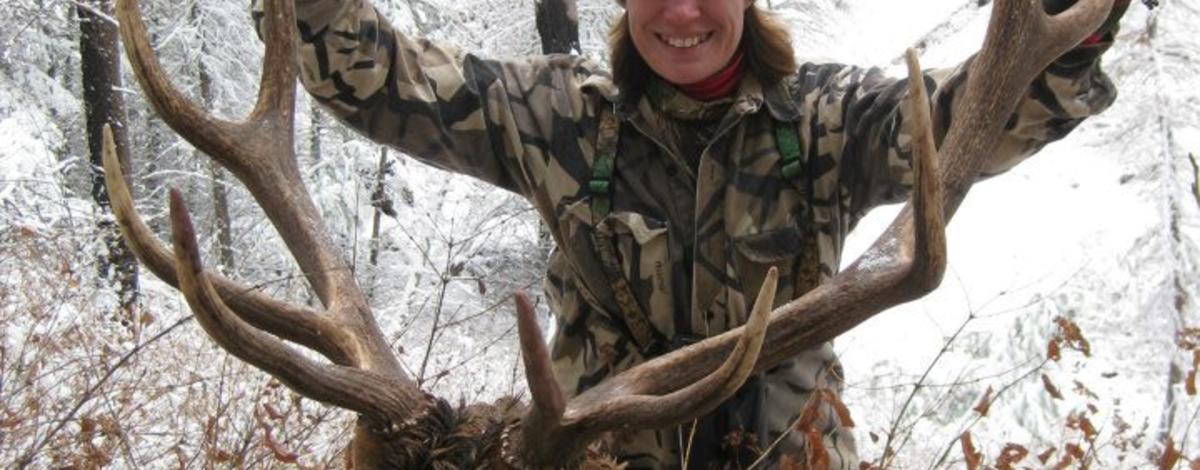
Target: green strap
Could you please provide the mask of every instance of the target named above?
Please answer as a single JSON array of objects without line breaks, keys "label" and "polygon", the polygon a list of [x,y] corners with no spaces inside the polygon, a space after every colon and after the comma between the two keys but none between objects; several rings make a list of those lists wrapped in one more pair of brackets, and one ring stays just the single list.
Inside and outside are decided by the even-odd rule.
[{"label": "green strap", "polygon": [[[620,135],[620,123],[614,111],[601,112],[591,181],[587,184],[592,200],[593,229],[591,235],[592,241],[625,323],[639,348],[644,354],[658,349],[662,343],[648,316],[638,303],[628,282],[621,269],[610,227],[603,221],[612,209],[612,182]],[[799,132],[794,122],[776,121],[775,132],[776,145],[781,157],[781,173],[786,180],[812,176],[805,169]],[[810,229],[806,236],[801,255],[801,273],[796,277],[796,295],[809,291],[819,283],[820,267],[812,207],[808,211]],[[808,205],[812,204],[809,181],[806,177],[801,185],[808,196]]]},{"label": "green strap", "polygon": [[621,270],[614,246],[614,240],[610,229],[605,223],[594,227],[591,233],[592,240],[605,274],[608,279],[615,299],[622,314],[624,322],[632,334],[635,342],[643,355],[652,356],[658,349],[659,343],[659,337],[645,312],[639,304],[626,278]]},{"label": "green strap", "polygon": [[611,229],[605,218],[612,210],[612,182],[620,135],[620,122],[614,111],[610,110],[601,113],[591,179],[587,185],[590,194],[593,221],[591,233],[591,239],[624,321],[640,351],[648,356],[660,351],[661,341],[648,316],[638,303],[630,285],[621,269]]},{"label": "green strap", "polygon": [[775,132],[776,142],[777,148],[781,155],[782,159],[781,173],[785,179],[794,179],[804,173],[804,168],[799,135],[795,123],[782,121],[776,121]]},{"label": "green strap", "polygon": [[602,219],[611,211],[611,184],[618,147],[620,130],[620,122],[614,110],[602,111],[599,124],[595,156],[592,168],[592,178],[589,182],[588,189],[592,199],[593,224],[597,224]]},{"label": "green strap", "polygon": [[776,145],[781,157],[781,173],[784,179],[797,180],[807,200],[808,207],[806,212],[808,228],[805,232],[803,244],[799,257],[800,266],[795,281],[793,293],[797,298],[815,288],[820,282],[820,269],[819,248],[817,240],[813,202],[812,174],[805,167],[799,133],[796,122],[776,121],[775,126]]}]

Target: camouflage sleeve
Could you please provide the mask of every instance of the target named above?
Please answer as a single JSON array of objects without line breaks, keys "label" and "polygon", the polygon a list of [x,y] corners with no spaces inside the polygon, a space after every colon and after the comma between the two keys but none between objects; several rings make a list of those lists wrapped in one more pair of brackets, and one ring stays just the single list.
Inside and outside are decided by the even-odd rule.
[{"label": "camouflage sleeve", "polygon": [[[805,124],[813,137],[814,155],[839,166],[838,175],[843,207],[850,216],[850,226],[875,205],[902,201],[911,186],[910,121],[907,117],[907,79],[886,78],[879,69],[861,69],[836,65],[806,65],[801,69],[799,86],[810,118]],[[1115,100],[1116,90],[1099,65],[1099,56],[1109,45],[1104,44],[1072,53],[1051,66],[1033,82],[1009,121],[1006,134],[981,177],[997,174],[1007,170],[1046,145],[1065,136],[1087,117],[1106,109]],[[951,111],[955,94],[965,83],[969,60],[954,68],[926,71],[926,82],[930,91],[936,140],[944,138],[952,118]]]},{"label": "camouflage sleeve", "polygon": [[578,85],[591,75],[591,63],[572,56],[535,56],[507,62],[490,60],[427,40],[409,37],[393,27],[367,0],[296,0],[300,36],[300,78],[307,91],[343,122],[372,139],[395,148],[431,165],[477,178],[528,197],[548,168],[546,141],[564,125],[575,126],[588,113]]}]

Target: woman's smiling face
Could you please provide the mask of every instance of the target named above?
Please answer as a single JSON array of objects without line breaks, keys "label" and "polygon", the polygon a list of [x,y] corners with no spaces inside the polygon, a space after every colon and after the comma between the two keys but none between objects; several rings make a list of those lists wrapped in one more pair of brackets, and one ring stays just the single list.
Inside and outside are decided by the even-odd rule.
[{"label": "woman's smiling face", "polygon": [[628,0],[626,5],[631,38],[640,55],[659,76],[672,84],[689,84],[698,82],[718,72],[729,62],[740,45],[743,29],[745,12],[754,0]]}]

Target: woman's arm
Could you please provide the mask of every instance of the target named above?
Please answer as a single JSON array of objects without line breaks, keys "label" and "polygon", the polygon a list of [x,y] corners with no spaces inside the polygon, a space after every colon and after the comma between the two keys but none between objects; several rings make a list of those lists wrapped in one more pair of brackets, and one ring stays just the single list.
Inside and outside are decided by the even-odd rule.
[{"label": "woman's arm", "polygon": [[[907,79],[886,78],[878,69],[866,70],[836,65],[806,65],[801,69],[799,89],[805,94],[807,126],[812,137],[811,157],[828,160],[824,165],[837,165],[843,208],[848,209],[851,225],[874,206],[904,200],[912,183]],[[1101,69],[1099,57],[1111,44],[1111,33],[1097,40],[1074,49],[1049,67],[1031,85],[1009,121],[1006,133],[980,176],[984,177],[1004,172],[1050,143],[1065,136],[1086,118],[1105,110],[1116,98],[1116,89]],[[964,86],[972,58],[957,67],[926,72],[926,84],[930,93],[936,138],[940,143],[953,119],[952,111],[956,92]]]},{"label": "woman's arm", "polygon": [[505,62],[485,59],[452,47],[409,36],[395,29],[367,0],[295,0],[301,36],[300,52],[301,80],[308,92],[342,121],[376,141],[398,149],[429,164],[477,178],[528,196],[548,166],[552,141],[579,132],[582,119],[594,114],[580,92],[581,84],[593,72],[590,63],[568,56],[536,56]]}]

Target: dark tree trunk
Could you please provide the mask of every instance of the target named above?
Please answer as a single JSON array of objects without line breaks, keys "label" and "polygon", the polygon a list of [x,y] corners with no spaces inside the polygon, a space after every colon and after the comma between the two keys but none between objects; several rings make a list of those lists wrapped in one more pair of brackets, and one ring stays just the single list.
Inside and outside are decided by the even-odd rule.
[{"label": "dark tree trunk", "polygon": [[[536,24],[541,40],[543,54],[560,53],[564,54],[581,53],[579,38],[577,10],[577,0],[535,0],[535,10]],[[539,244],[548,250],[553,244],[552,237],[544,222],[539,224],[538,238]]]},{"label": "dark tree trunk", "polygon": [[381,219],[383,215],[396,216],[396,214],[392,200],[387,196],[385,189],[386,178],[391,172],[391,167],[388,163],[387,156],[387,147],[382,147],[380,153],[376,177],[371,199],[371,203],[374,209],[371,234],[369,262],[372,267],[378,266],[378,257],[381,246],[380,233]]},{"label": "dark tree trunk", "polygon": [[[110,202],[104,183],[101,163],[102,153],[102,130],[105,125],[111,125],[120,162],[128,173],[129,141],[125,125],[126,117],[123,99],[119,92],[121,81],[117,42],[118,35],[116,25],[110,21],[113,10],[111,0],[83,0],[75,7],[80,21],[80,52],[87,139],[92,169],[92,195],[102,213],[98,225],[108,250],[99,258],[100,277],[115,281],[123,308],[131,315],[138,296],[138,267],[136,259],[126,245],[110,215]],[[132,326],[136,326],[136,318],[129,318]],[[100,11],[104,16],[95,13]]]},{"label": "dark tree trunk", "polygon": [[557,53],[580,53],[576,0],[537,0],[535,4],[537,29],[541,38],[542,50],[544,54]]}]

